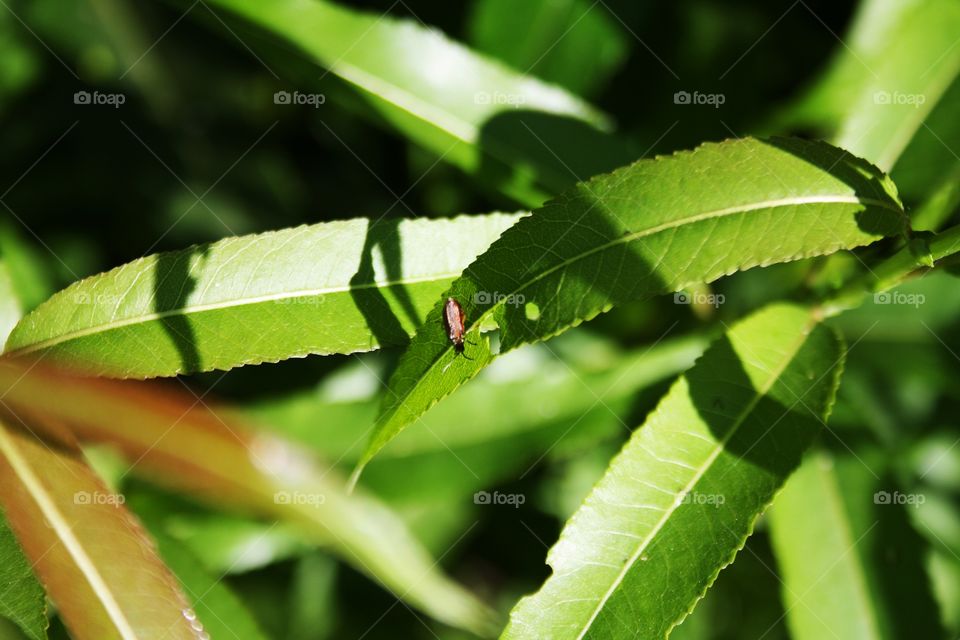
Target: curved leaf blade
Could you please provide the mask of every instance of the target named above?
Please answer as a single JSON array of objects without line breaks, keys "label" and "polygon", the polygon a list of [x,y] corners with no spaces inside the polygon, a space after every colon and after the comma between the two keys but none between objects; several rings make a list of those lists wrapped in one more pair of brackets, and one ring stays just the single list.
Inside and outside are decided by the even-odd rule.
[{"label": "curved leaf blade", "polygon": [[[889,0],[865,0],[858,4],[857,13],[828,67],[820,77],[784,115],[781,124],[786,127],[811,126],[834,133],[833,143],[868,159],[887,171],[897,165],[902,153],[924,132],[924,124],[943,103],[949,92],[955,92],[960,69],[960,52],[956,47],[956,34],[960,28],[960,7],[951,0],[919,0],[908,2]],[[934,126],[937,148],[950,138],[941,128]],[[932,163],[926,154],[922,159],[922,173],[929,175]],[[955,120],[951,109],[945,109],[946,122]],[[946,148],[945,165],[955,161]],[[898,174],[893,172],[901,189],[907,191]]]},{"label": "curved leaf blade", "polygon": [[[783,598],[792,639],[810,640],[833,636],[854,640],[891,640],[905,637],[946,638],[924,565],[925,544],[911,525],[905,510],[917,507],[882,501],[884,493],[889,497],[898,491],[887,455],[873,447],[858,447],[858,454],[833,454],[824,449],[809,456],[787,483],[770,512],[770,532],[783,582]],[[900,494],[915,500],[917,494]]]},{"label": "curved leaf blade", "polygon": [[154,547],[137,520],[125,508],[120,497],[112,493],[88,465],[78,447],[71,445],[69,434],[50,443],[42,441],[28,429],[5,420],[0,426],[0,499],[10,523],[45,588],[73,636],[79,640],[101,640],[158,637],[198,640],[204,637],[203,629],[170,572],[157,556]]},{"label": "curved leaf blade", "polygon": [[247,640],[268,640],[268,636],[263,632],[251,613],[246,608],[241,600],[223,580],[224,575],[220,573],[212,573],[205,568],[199,557],[189,551],[170,536],[153,533],[157,546],[162,558],[173,571],[184,590],[190,598],[194,610],[211,638],[233,638]]},{"label": "curved leaf blade", "polygon": [[[563,147],[563,137],[571,134],[588,135],[596,146],[610,147],[610,153],[620,153],[618,141],[601,134],[609,125],[607,118],[586,102],[563,89],[512,70],[505,65],[481,55],[418,22],[357,11],[326,2],[307,0],[277,0],[267,5],[255,0],[213,0],[212,4],[224,8],[286,39],[339,77],[359,89],[379,115],[402,134],[471,174],[476,173],[528,206],[536,206],[554,192],[572,184],[565,164],[548,154],[532,156],[517,148],[518,137],[529,143],[529,131],[518,125],[519,111],[539,117],[523,118],[524,123],[545,135],[551,147]],[[575,166],[584,155],[578,148],[562,154],[566,163]]]},{"label": "curved leaf blade", "polygon": [[[614,351],[607,342],[570,333],[546,347],[517,350],[498,360],[458,393],[423,416],[417,427],[401,432],[365,470],[364,487],[382,498],[405,518],[420,540],[440,554],[474,522],[473,494],[483,489],[488,491],[541,461],[579,455],[573,452],[622,438],[622,417],[630,412],[636,395],[654,384],[667,381],[690,367],[709,341],[703,336],[686,336],[624,353]],[[339,373],[369,389],[369,396],[352,397],[350,401],[336,401],[330,398],[343,379],[331,378],[319,387],[281,399],[270,399],[248,408],[269,428],[304,444],[327,458],[353,465],[361,453],[356,425],[372,426],[376,417],[380,362],[355,362]]]},{"label": "curved leaf blade", "polygon": [[581,0],[533,0],[518,4],[509,0],[481,0],[473,5],[469,23],[470,40],[474,47],[506,62],[516,69],[557,83],[581,95],[595,94],[625,61],[631,41],[624,28],[608,12],[606,7]]},{"label": "curved leaf blade", "polygon": [[[889,32],[882,46],[873,48],[865,74],[866,83],[848,106],[848,111],[835,138],[836,144],[870,160],[886,171],[891,170],[900,156],[949,88],[960,76],[960,50],[956,45],[956,36],[960,27],[960,6],[951,0],[925,0],[909,4],[905,15],[900,15],[894,24],[886,24]],[[851,52],[856,61],[847,63],[864,69],[865,61]],[[886,9],[899,13],[898,3],[887,3]]]},{"label": "curved leaf blade", "polygon": [[617,457],[581,507],[568,522],[547,559],[554,571],[538,593],[523,599],[514,610],[503,638],[663,637],[690,612],[723,567],[729,564],[750,534],[755,521],[800,459],[828,414],[838,383],[844,353],[838,338],[807,309],[786,305],[769,307],[747,318],[714,343],[688,373],[681,377]]},{"label": "curved leaf blade", "polygon": [[511,228],[463,273],[447,294],[459,300],[467,315],[467,359],[457,357],[445,333],[439,306],[434,308],[412,342],[391,379],[377,428],[357,471],[407,425],[489,363],[495,356],[478,331],[492,320],[499,326],[501,351],[551,337],[620,303],[675,291],[745,269],[853,248],[902,231],[906,220],[892,184],[877,168],[829,144],[793,139],[746,139],[704,145],[693,151],[637,163],[578,186]]},{"label": "curved leaf blade", "polygon": [[[364,492],[348,495],[341,475],[287,441],[259,430],[227,409],[212,409],[192,395],[177,393],[149,384],[69,376],[40,364],[28,369],[22,361],[9,361],[0,366],[0,386],[7,404],[17,411],[28,411],[42,418],[41,428],[65,422],[80,441],[113,445],[132,462],[131,470],[157,483],[222,509],[232,509],[293,525],[404,600],[445,623],[489,636],[492,617],[490,610],[465,589],[445,575],[396,514],[376,498]],[[49,404],[51,394],[59,400]]]},{"label": "curved leaf blade", "polygon": [[405,342],[438,297],[467,264],[519,218],[520,214],[494,214],[442,220],[382,221],[374,225],[364,219],[324,223],[255,235],[235,237],[177,252],[149,256],[68,286],[21,320],[6,343],[8,355],[46,354],[50,361],[91,374],[127,378],[144,378],[229,368],[315,354],[352,353]]}]

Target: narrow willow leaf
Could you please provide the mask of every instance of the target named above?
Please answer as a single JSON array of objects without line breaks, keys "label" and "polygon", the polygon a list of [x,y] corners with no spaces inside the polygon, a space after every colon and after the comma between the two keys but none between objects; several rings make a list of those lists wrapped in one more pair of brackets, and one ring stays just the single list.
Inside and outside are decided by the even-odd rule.
[{"label": "narrow willow leaf", "polygon": [[557,83],[581,95],[587,95],[600,88],[624,61],[632,38],[606,7],[583,0],[529,0],[519,3],[508,0],[481,0],[474,3],[469,23],[470,41],[477,49],[505,61],[520,72],[533,74],[543,79]]},{"label": "narrow willow leaf", "polygon": [[30,564],[7,522],[4,514],[0,511],[0,616],[14,623],[27,639],[34,640],[46,640],[47,619],[45,595],[31,568]]},{"label": "narrow willow leaf", "polygon": [[[216,506],[298,525],[301,530],[403,599],[441,621],[481,633],[490,631],[491,612],[459,585],[445,577],[429,555],[390,509],[369,494],[346,495],[344,479],[334,470],[324,466],[287,441],[255,429],[228,410],[214,410],[190,396],[149,384],[67,376],[39,364],[29,369],[23,361],[8,361],[0,367],[0,392],[5,393],[5,402],[18,411],[29,410],[46,419],[65,422],[81,441],[114,445],[133,463],[131,470],[155,482]],[[52,396],[59,398],[55,404],[47,400]]]},{"label": "narrow willow leaf", "polygon": [[[854,21],[826,72],[798,103],[786,119],[793,124],[815,124],[836,132],[833,141],[839,146],[876,163],[881,169],[890,170],[960,75],[960,51],[956,46],[956,35],[960,29],[960,6],[952,0],[917,0],[909,2],[894,0],[867,0],[860,4]],[[929,172],[929,160],[925,158],[924,170]]]},{"label": "narrow willow leaf", "polygon": [[[673,377],[690,367],[705,347],[706,339],[698,336],[680,338],[622,353],[612,352],[608,342],[585,339],[583,333],[570,332],[550,344],[511,352],[481,373],[474,382],[424,416],[415,427],[404,431],[373,460],[364,475],[364,486],[397,510],[427,547],[441,554],[475,521],[474,493],[481,490],[492,491],[499,483],[527,471],[538,460],[567,455],[601,441],[621,442],[633,400],[642,389]],[[376,394],[381,390],[377,364],[370,356],[363,363],[356,362],[321,387],[258,403],[249,410],[271,429],[311,447],[327,458],[353,464],[362,452],[359,425],[371,428],[376,416]],[[335,402],[326,399],[349,381],[370,393],[361,400]],[[574,350],[585,360],[578,363],[569,358],[559,359],[556,354]]]},{"label": "narrow willow leaf", "polygon": [[[559,338],[548,348],[542,346],[511,352],[483,371],[474,382],[421,418],[420,428],[404,431],[383,450],[377,462],[451,453],[451,449],[466,456],[476,447],[504,448],[496,444],[526,436],[559,422],[568,427],[592,407],[602,403],[615,413],[626,411],[633,397],[645,387],[673,377],[690,367],[706,346],[707,338],[696,335],[664,340],[657,344],[615,353],[608,341],[572,340],[577,335],[572,333]],[[310,446],[326,457],[354,463],[362,452],[356,447],[357,425],[372,425],[376,415],[383,359],[375,362],[369,357],[363,362],[349,363],[318,387],[256,402],[245,409],[272,430]],[[589,365],[573,362],[557,353],[577,348],[589,356]],[[359,397],[335,398],[335,394],[350,382],[363,391]],[[429,493],[443,492],[449,487],[432,485]],[[502,411],[503,406],[513,407],[510,411]]]},{"label": "narrow willow leaf", "polygon": [[[607,120],[600,112],[572,94],[482,56],[415,21],[352,10],[328,2],[304,0],[276,0],[268,5],[256,0],[213,0],[210,5],[225,8],[280,36],[307,53],[320,64],[361,91],[384,121],[411,139],[469,173],[473,172],[529,206],[536,206],[553,193],[571,184],[567,163],[575,168],[598,153],[603,145],[617,145],[597,130],[609,128]],[[534,129],[549,148],[534,156],[516,150],[518,139],[544,147],[526,127]],[[572,137],[593,142],[591,155],[567,143]],[[555,149],[564,160],[554,157],[548,150]]]},{"label": "narrow willow leaf", "polygon": [[349,353],[405,343],[441,293],[466,265],[518,219],[518,214],[495,214],[446,220],[382,221],[374,226],[364,219],[325,223],[248,236],[229,238],[215,243],[146,257],[71,285],[28,314],[13,331],[6,346],[9,355],[46,354],[49,360],[90,374],[140,378],[222,369],[314,354]]},{"label": "narrow willow leaf", "polygon": [[45,443],[27,428],[7,420],[0,424],[0,497],[8,520],[65,624],[77,640],[103,640],[157,637],[199,640],[204,637],[201,625],[136,519],[124,508],[121,497],[110,492],[85,461],[79,449],[70,443],[69,435]]},{"label": "narrow willow leaf", "polygon": [[[770,526],[783,584],[783,597],[792,639],[817,640],[831,636],[852,640],[883,640],[899,638],[945,638],[923,563],[924,550],[921,538],[911,528],[905,509],[913,509],[922,495],[901,492],[891,480],[886,461],[878,451],[860,446],[856,455],[838,455],[823,451],[810,456],[788,483],[771,510]],[[911,506],[900,501],[910,499]]]},{"label": "narrow willow leaf", "polygon": [[798,462],[826,417],[839,382],[843,350],[835,334],[820,325],[809,310],[785,305],[768,307],[742,321],[710,347],[692,369],[681,377],[616,458],[579,510],[569,521],[546,559],[554,571],[537,594],[522,599],[513,612],[503,638],[664,638],[688,613],[744,543],[758,517]]},{"label": "narrow willow leaf", "polygon": [[782,128],[812,127],[829,132],[835,132],[849,115],[858,97],[872,78],[870,71],[887,54],[890,43],[898,37],[898,28],[918,6],[928,0],[917,0],[913,2],[899,2],[895,0],[862,0],[857,5],[849,26],[822,73],[786,109],[780,122]]},{"label": "narrow willow leaf", "polygon": [[[867,62],[860,60],[861,65],[867,65],[867,83],[854,100],[835,140],[838,145],[875,162],[883,170],[890,170],[908,144],[960,73],[960,51],[956,46],[956,37],[960,29],[960,5],[952,0],[923,0],[912,4],[912,10],[897,21],[882,49]],[[888,5],[901,4],[888,1]]]},{"label": "narrow willow leaf", "polygon": [[[960,103],[960,63],[958,63],[951,83],[911,137],[908,144],[897,158],[891,173],[901,193],[912,202],[920,203],[946,183],[957,180],[957,175],[960,170],[960,162],[952,147],[960,136],[960,121],[956,116]],[[960,19],[953,18],[954,28],[960,28]]]},{"label": "narrow willow leaf", "polygon": [[160,555],[177,577],[205,630],[211,638],[233,638],[245,640],[267,640],[266,636],[238,596],[232,591],[224,580],[222,574],[212,574],[206,570],[200,560],[177,542],[168,536],[154,534]]},{"label": "narrow willow leaf", "polygon": [[[193,517],[177,513],[163,513],[166,517],[160,526],[153,527],[147,522],[151,530],[160,530],[199,558],[206,569],[218,576],[253,571],[277,562],[301,556],[311,548],[312,544],[295,526],[287,523],[269,523],[221,513],[204,513]],[[134,510],[140,515],[139,509],[134,505]]]},{"label": "narrow willow leaf", "polygon": [[309,554],[299,559],[294,573],[289,601],[289,625],[286,632],[286,640],[327,640],[335,637],[334,632],[337,626],[340,609],[337,602],[338,588],[337,580],[338,570],[336,565],[329,557],[319,554]]},{"label": "narrow willow leaf", "polygon": [[[168,538],[196,558],[207,572],[220,576],[243,573],[263,568],[271,564],[301,556],[313,547],[314,543],[293,524],[284,522],[270,522],[255,518],[213,510],[207,505],[198,504],[187,496],[176,495],[143,482],[133,482],[124,484],[123,490],[127,504],[154,537]],[[119,475],[127,478],[129,462],[120,457],[122,467]],[[89,459],[91,449],[104,450],[103,446],[85,446],[84,450]]]},{"label": "narrow willow leaf", "polygon": [[578,186],[511,228],[466,270],[447,293],[461,302],[468,321],[466,357],[457,357],[444,330],[440,306],[434,307],[392,376],[377,427],[360,467],[397,433],[490,362],[494,356],[478,329],[492,318],[499,325],[501,351],[551,337],[618,304],[678,290],[744,269],[857,247],[904,229],[905,218],[891,182],[873,166],[827,144],[793,139],[741,140],[710,144],[665,158],[641,161]]},{"label": "narrow willow leaf", "polygon": [[960,165],[952,170],[911,214],[911,226],[916,231],[937,231],[960,207]]}]

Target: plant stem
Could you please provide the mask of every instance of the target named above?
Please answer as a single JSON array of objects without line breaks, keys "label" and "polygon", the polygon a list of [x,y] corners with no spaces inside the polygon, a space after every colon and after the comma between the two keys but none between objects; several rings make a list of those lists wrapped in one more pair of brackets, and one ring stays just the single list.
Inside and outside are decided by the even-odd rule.
[{"label": "plant stem", "polygon": [[831,317],[860,305],[868,294],[883,292],[895,287],[917,273],[924,272],[937,267],[940,262],[960,252],[960,225],[956,225],[938,234],[930,236],[918,236],[892,256],[880,262],[865,274],[849,283],[824,301],[822,306],[825,317]]}]

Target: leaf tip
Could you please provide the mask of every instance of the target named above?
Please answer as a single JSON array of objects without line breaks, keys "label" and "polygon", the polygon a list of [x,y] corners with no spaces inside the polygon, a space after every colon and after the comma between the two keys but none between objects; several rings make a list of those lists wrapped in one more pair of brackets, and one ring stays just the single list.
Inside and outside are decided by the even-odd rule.
[{"label": "leaf tip", "polygon": [[352,496],[358,483],[360,477],[367,463],[364,459],[358,463],[351,473],[346,484],[346,492],[348,496]]}]

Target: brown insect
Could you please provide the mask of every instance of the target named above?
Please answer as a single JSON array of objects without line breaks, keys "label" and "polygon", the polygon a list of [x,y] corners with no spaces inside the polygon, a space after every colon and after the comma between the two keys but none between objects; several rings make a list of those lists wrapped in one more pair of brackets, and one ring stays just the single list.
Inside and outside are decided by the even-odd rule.
[{"label": "brown insect", "polygon": [[466,318],[463,309],[457,300],[451,297],[446,300],[444,311],[444,322],[448,337],[452,344],[456,353],[459,354],[464,354],[464,339]]}]

